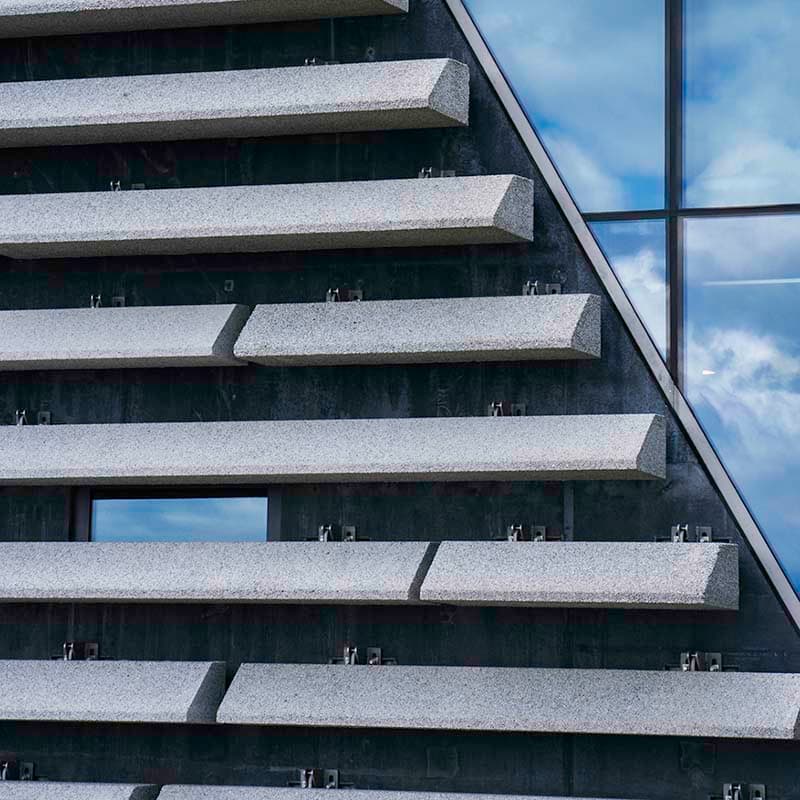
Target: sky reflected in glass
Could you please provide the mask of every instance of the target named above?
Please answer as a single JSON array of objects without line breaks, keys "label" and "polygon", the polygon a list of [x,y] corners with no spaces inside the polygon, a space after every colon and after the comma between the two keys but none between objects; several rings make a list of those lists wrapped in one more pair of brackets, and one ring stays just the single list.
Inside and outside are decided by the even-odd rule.
[{"label": "sky reflected in glass", "polygon": [[660,0],[464,0],[467,7],[497,59],[583,212],[663,208],[664,202],[664,2]]},{"label": "sky reflected in glass", "polygon": [[687,388],[690,401],[718,451],[796,587],[800,587],[800,337],[800,216],[774,216],[686,220],[687,267]]},{"label": "sky reflected in glass", "polygon": [[101,542],[144,541],[265,541],[267,537],[267,513],[268,501],[266,497],[233,497],[195,498],[173,498],[95,499],[92,504],[92,521],[91,540]]},{"label": "sky reflected in glass", "polygon": [[667,340],[667,301],[666,228],[664,220],[591,223],[591,227],[612,267],[662,355],[666,356]]},{"label": "sky reflected in glass", "polygon": [[686,64],[685,69],[686,88],[685,129],[686,135],[685,202],[688,207],[770,204],[800,202],[800,84],[796,66],[800,29],[800,2],[783,0],[686,0],[685,25]]}]

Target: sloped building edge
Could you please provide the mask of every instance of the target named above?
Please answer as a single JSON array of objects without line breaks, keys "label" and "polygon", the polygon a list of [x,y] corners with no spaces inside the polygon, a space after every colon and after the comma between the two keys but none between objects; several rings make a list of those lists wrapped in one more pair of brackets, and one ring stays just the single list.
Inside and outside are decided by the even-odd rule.
[{"label": "sloped building edge", "polygon": [[570,193],[555,165],[521,106],[505,76],[461,0],[444,0],[458,27],[497,96],[510,121],[582,250],[608,295],[611,304],[619,314],[626,329],[664,395],[669,406],[697,454],[700,463],[707,471],[711,482],[739,527],[796,628],[800,632],[800,600],[791,583],[689,404],[675,383],[650,336]]}]

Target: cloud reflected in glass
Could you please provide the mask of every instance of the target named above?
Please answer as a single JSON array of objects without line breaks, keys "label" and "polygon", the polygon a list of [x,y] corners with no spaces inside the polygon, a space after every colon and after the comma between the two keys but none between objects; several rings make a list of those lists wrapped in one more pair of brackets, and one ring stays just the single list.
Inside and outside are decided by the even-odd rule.
[{"label": "cloud reflected in glass", "polygon": [[692,405],[783,564],[800,589],[800,506],[797,489],[800,476],[800,321],[797,310],[800,306],[800,216],[772,216],[716,219],[695,219],[685,222],[687,249],[687,388]]},{"label": "cloud reflected in glass", "polygon": [[664,202],[664,10],[662,0],[524,0],[464,0],[467,6],[583,212],[661,208]]},{"label": "cloud reflected in glass", "polygon": [[121,541],[265,541],[267,537],[267,515],[268,501],[266,497],[194,497],[190,498],[169,498],[95,499],[92,504],[91,540],[104,542]]}]

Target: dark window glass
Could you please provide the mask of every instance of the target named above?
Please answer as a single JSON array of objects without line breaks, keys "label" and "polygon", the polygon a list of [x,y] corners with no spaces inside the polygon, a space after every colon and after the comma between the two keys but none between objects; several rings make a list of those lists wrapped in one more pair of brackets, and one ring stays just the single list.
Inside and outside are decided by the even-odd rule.
[{"label": "dark window glass", "polygon": [[685,203],[688,207],[800,203],[800,83],[797,76],[796,56],[800,39],[800,2],[783,0],[686,0],[685,23],[686,66],[686,103],[685,124],[686,140]]},{"label": "dark window glass", "polygon": [[800,216],[762,216],[718,219],[692,219],[685,222],[687,290],[687,389],[690,402],[796,588],[800,584],[800,373]]},{"label": "dark window glass", "polygon": [[665,250],[665,224],[663,220],[591,223],[591,227],[629,298],[663,356],[666,354],[667,332],[667,272]]},{"label": "dark window glass", "polygon": [[583,212],[663,208],[664,202],[664,42],[664,0],[464,0],[467,7]]},{"label": "dark window glass", "polygon": [[194,497],[172,498],[109,498],[93,499],[92,506],[91,540],[104,542],[121,541],[266,541],[268,498],[263,497]]}]

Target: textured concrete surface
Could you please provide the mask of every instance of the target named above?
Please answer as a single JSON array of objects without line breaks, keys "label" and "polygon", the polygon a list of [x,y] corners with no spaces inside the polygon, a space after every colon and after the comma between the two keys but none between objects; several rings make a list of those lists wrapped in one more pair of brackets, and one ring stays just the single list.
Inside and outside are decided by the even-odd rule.
[{"label": "textured concrete surface", "polygon": [[533,239],[533,183],[523,177],[505,175],[455,178],[387,180],[178,189],[59,193],[0,196],[0,254],[15,258],[27,258],[300,250],[470,244],[528,241]]},{"label": "textured concrete surface", "polygon": [[496,542],[448,542],[441,543],[421,589],[421,600],[459,605],[492,605],[590,607],[622,607],[634,609],[652,609],[736,610],[739,606],[739,581],[738,548],[730,544],[603,542],[555,542],[543,544]]},{"label": "textured concrete surface", "polygon": [[797,739],[800,710],[800,674],[736,673],[689,673],[665,671],[398,666],[385,667],[275,664],[242,664],[218,711],[218,722],[232,724],[309,727],[497,731],[774,739]]},{"label": "textured concrete surface", "polygon": [[220,662],[87,661],[83,662],[14,660],[0,661],[0,720],[39,720],[97,722],[102,721],[125,722],[201,723],[213,721],[225,684],[225,664]]},{"label": "textured concrete surface", "polygon": [[[164,786],[158,800],[317,800],[324,799],[323,792],[330,790],[274,787],[174,785]],[[497,795],[484,792],[476,793],[407,792],[401,791],[368,790],[347,789],[347,800],[555,800],[555,798],[537,797],[526,795]],[[572,800],[569,798],[560,798],[557,800]]]},{"label": "textured concrete surface", "polygon": [[0,83],[0,147],[34,146],[226,137],[252,137],[294,134],[437,127],[468,124],[469,72],[466,66],[450,59],[424,60],[251,70],[236,70],[53,81],[25,81]]},{"label": "textured concrete surface", "polygon": [[227,601],[238,602],[372,604],[404,603],[418,600],[421,579],[431,546],[423,542],[382,542],[332,543],[304,542],[232,543],[185,542],[181,543],[14,543],[0,544],[0,601],[184,602]]},{"label": "textured concrete surface", "polygon": [[233,357],[233,345],[249,313],[249,307],[241,305],[188,306],[59,309],[0,311],[0,370],[129,368],[136,367],[198,367],[243,364]]},{"label": "textured concrete surface", "polygon": [[0,426],[0,484],[65,484],[309,482],[355,481],[645,479],[664,477],[666,453],[664,421],[660,416],[628,415],[543,417],[506,417],[166,423],[24,426]]},{"label": "textured concrete surface", "polygon": [[241,24],[349,16],[359,16],[403,13],[408,11],[408,0],[112,0],[0,0],[0,37],[55,35],[94,32]]},{"label": "textured concrete surface", "polygon": [[99,783],[75,783],[40,781],[0,781],[0,800],[156,800],[159,794],[159,787],[154,785],[146,785]]},{"label": "textured concrete surface", "polygon": [[237,357],[266,365],[312,365],[566,359],[599,357],[601,352],[600,297],[587,295],[562,295],[558,296],[463,298],[357,302],[260,305],[253,312],[235,346]]}]

